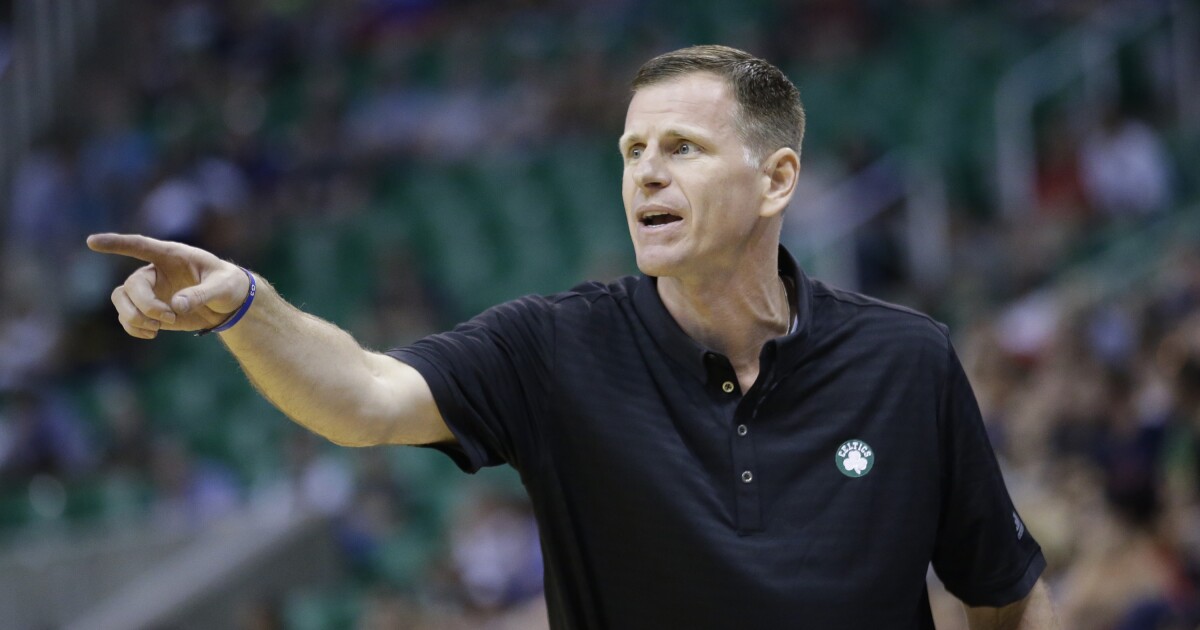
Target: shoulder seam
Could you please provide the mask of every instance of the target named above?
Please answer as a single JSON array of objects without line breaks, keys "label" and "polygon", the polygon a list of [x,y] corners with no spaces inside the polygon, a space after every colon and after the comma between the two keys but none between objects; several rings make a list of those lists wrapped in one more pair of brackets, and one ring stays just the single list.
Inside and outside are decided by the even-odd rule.
[{"label": "shoulder seam", "polygon": [[611,298],[617,301],[628,298],[627,292],[622,292],[619,296],[614,294],[607,284],[599,283],[595,283],[594,286],[602,290],[586,293],[575,290],[568,291],[551,295],[548,300],[551,304],[556,305],[574,299],[584,299],[590,304],[605,298]]},{"label": "shoulder seam", "polygon": [[862,301],[856,301],[848,299],[829,289],[814,290],[814,295],[821,295],[842,303],[860,307],[872,307],[881,308],[926,320],[948,337],[946,326],[927,314],[910,308],[892,304],[868,297]]}]

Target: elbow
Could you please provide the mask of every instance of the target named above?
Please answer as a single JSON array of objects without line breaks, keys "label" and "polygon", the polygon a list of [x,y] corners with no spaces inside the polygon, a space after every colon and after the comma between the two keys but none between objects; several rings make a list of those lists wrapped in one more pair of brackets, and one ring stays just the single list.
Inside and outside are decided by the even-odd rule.
[{"label": "elbow", "polygon": [[386,445],[390,442],[383,421],[369,415],[360,413],[335,419],[328,425],[337,428],[323,436],[332,443],[344,447],[359,448]]},{"label": "elbow", "polygon": [[371,420],[369,415],[360,412],[354,413],[341,413],[323,414],[319,416],[309,415],[305,416],[291,415],[294,421],[333,444],[343,447],[360,448],[387,444],[387,439],[377,427],[383,423]]}]

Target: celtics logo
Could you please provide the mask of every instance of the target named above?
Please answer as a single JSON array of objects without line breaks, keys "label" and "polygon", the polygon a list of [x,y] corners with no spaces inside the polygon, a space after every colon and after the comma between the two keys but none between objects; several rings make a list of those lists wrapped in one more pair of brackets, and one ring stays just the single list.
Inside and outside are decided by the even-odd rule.
[{"label": "celtics logo", "polygon": [[839,471],[847,477],[855,478],[865,476],[872,469],[874,462],[874,452],[868,444],[860,440],[850,440],[843,443],[836,451],[835,462]]}]

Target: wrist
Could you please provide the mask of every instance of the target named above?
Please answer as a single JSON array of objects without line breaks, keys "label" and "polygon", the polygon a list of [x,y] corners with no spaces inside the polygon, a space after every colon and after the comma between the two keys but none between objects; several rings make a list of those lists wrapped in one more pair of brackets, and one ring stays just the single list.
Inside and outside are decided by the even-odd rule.
[{"label": "wrist", "polygon": [[214,327],[195,332],[195,336],[204,336],[215,332],[219,333],[228,330],[238,323],[245,315],[249,310],[254,301],[257,291],[257,285],[255,277],[253,273],[243,267],[239,267],[246,275],[249,281],[247,294],[239,308],[235,311],[222,323]]}]

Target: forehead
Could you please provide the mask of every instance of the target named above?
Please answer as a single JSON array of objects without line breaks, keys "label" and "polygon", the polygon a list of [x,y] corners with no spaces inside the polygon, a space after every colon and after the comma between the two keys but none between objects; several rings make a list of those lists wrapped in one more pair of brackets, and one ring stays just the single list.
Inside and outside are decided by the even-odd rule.
[{"label": "forehead", "polygon": [[653,128],[664,125],[681,125],[691,127],[700,127],[712,132],[718,132],[732,128],[735,114],[736,102],[727,81],[717,75],[705,72],[697,72],[639,88],[630,101],[625,123],[625,134],[643,134],[652,132]]}]

